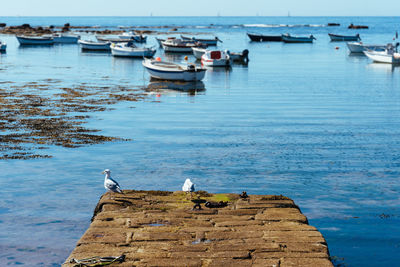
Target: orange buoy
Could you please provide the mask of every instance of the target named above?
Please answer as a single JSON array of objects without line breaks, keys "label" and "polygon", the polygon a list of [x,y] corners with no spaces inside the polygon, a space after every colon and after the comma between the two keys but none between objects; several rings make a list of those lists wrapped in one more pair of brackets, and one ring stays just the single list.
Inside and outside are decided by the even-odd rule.
[{"label": "orange buoy", "polygon": [[188,56],[185,56],[184,59],[186,62],[188,60]]},{"label": "orange buoy", "polygon": [[158,57],[157,56],[156,61],[161,61],[161,59],[162,58]]},{"label": "orange buoy", "polygon": [[161,97],[161,94],[157,94],[156,97]]},{"label": "orange buoy", "polygon": [[337,50],[339,50],[339,47],[337,46],[334,48]]}]

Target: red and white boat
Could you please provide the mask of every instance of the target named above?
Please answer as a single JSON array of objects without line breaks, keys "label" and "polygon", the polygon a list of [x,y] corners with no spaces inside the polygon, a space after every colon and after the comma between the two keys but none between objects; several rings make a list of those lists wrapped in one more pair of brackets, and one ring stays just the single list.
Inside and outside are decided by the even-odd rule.
[{"label": "red and white boat", "polygon": [[201,62],[203,66],[212,67],[229,67],[231,64],[231,60],[229,55],[226,51],[214,50],[208,50],[202,55],[201,60]]}]

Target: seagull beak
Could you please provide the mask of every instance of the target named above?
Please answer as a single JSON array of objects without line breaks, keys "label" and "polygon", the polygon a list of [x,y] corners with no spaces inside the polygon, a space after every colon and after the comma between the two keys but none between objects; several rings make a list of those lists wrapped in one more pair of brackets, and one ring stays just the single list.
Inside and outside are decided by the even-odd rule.
[{"label": "seagull beak", "polygon": [[101,174],[105,174],[105,171],[102,171]]}]

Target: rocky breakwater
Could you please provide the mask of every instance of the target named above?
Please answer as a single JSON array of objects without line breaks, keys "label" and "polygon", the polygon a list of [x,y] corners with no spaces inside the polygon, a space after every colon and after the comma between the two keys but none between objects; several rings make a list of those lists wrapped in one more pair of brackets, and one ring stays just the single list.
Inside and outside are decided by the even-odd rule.
[{"label": "rocky breakwater", "polygon": [[307,219],[291,199],[283,196],[265,195],[253,195],[243,198],[236,194],[210,194],[206,192],[199,192],[194,198],[200,202],[209,201],[208,205],[201,204],[203,209],[193,209],[194,204],[184,192],[178,192],[125,190],[124,194],[108,193],[102,196],[95,210],[91,225],[78,242],[76,247],[62,266],[80,266],[70,262],[96,256],[103,257],[124,255],[121,262],[115,262],[111,266],[281,266],[333,266],[329,257],[329,252],[325,239],[315,227],[308,225]]},{"label": "rocky breakwater", "polygon": [[15,26],[8,26],[0,27],[0,33],[2,34],[6,34],[25,35],[35,35],[52,34],[52,28],[50,27],[44,27],[38,26],[40,27],[33,27],[29,25],[31,24],[21,24],[23,25]]}]

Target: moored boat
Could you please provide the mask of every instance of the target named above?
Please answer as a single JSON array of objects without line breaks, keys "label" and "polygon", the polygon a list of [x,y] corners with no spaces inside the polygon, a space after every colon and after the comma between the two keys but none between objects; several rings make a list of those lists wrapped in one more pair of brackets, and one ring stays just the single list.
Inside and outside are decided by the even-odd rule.
[{"label": "moored boat", "polygon": [[54,44],[54,40],[53,37],[43,36],[29,36],[19,35],[21,36],[16,36],[17,39],[21,46],[22,45],[52,45]]},{"label": "moored boat", "polygon": [[162,38],[155,37],[156,40],[160,47],[162,47],[162,42],[167,40],[168,38],[169,40],[176,39],[176,37],[169,37],[166,39],[162,39]]},{"label": "moored boat", "polygon": [[247,34],[251,41],[262,42],[281,42],[282,40],[282,36],[280,35],[263,35],[259,34],[247,33]]},{"label": "moored boat", "polygon": [[340,35],[336,34],[328,33],[329,37],[330,37],[331,41],[360,41],[361,39],[359,34],[353,35],[355,36],[350,36]]},{"label": "moored boat", "polygon": [[352,22],[348,27],[348,29],[368,29],[369,27],[365,25],[354,25]]},{"label": "moored boat", "polygon": [[0,52],[5,52],[7,47],[7,44],[4,42],[0,40]]},{"label": "moored boat", "polygon": [[206,52],[206,48],[196,47],[192,47],[193,54],[197,60],[198,59],[201,60],[202,55]]},{"label": "moored boat", "polygon": [[212,67],[229,67],[231,64],[230,56],[229,55],[226,51],[216,50],[208,50],[202,55],[201,60],[201,62],[203,66]]},{"label": "moored boat", "polygon": [[76,44],[80,39],[80,35],[73,34],[67,33],[57,33],[52,36],[54,40],[54,43],[74,44]]},{"label": "moored boat", "polygon": [[197,66],[193,64],[182,65],[170,62],[161,61],[161,60],[148,59],[144,59],[142,63],[143,65],[149,73],[152,78],[164,80],[170,80],[193,81],[199,81],[203,79],[205,75],[206,69]]},{"label": "moored boat", "polygon": [[166,40],[161,42],[163,48],[165,52],[175,52],[179,53],[192,52],[192,47],[206,47],[206,45],[202,44],[203,43],[188,41],[184,41],[180,39],[168,39]]},{"label": "moored boat", "polygon": [[98,42],[86,40],[79,40],[78,42],[82,50],[97,51],[109,51],[112,49],[110,48],[111,42]]},{"label": "moored boat", "polygon": [[400,53],[397,52],[397,48],[399,44],[398,42],[395,47],[393,44],[388,44],[385,50],[386,51],[378,51],[368,50],[363,52],[367,57],[371,59],[375,62],[381,63],[396,64],[400,64]]},{"label": "moored boat", "polygon": [[130,40],[133,41],[141,43],[143,43],[147,41],[147,36],[142,36],[144,35],[133,33],[135,32],[129,31],[131,32],[125,32],[121,35],[117,36],[120,38],[118,39],[124,39],[130,41]]},{"label": "moored boat", "polygon": [[290,34],[283,34],[282,37],[283,42],[288,43],[312,43],[314,39],[315,40],[317,39],[312,35],[311,35],[308,37],[291,36]]},{"label": "moored boat", "polygon": [[128,57],[151,57],[156,53],[156,49],[152,48],[142,47],[138,47],[131,42],[127,42],[129,43],[118,44],[112,43],[110,47],[111,48],[111,52],[113,56]]},{"label": "moored boat", "polygon": [[229,55],[232,62],[241,62],[247,64],[249,60],[248,56],[249,52],[249,50],[247,49],[245,49],[241,52],[233,52],[227,51],[228,55]]},{"label": "moored boat", "polygon": [[219,42],[223,43],[222,42],[218,37],[210,38],[205,38],[189,37],[181,35],[182,40],[186,41],[199,42],[205,44],[209,46],[217,46],[218,41]]},{"label": "moored boat", "polygon": [[383,51],[385,50],[387,45],[373,44],[364,44],[361,42],[347,42],[347,46],[350,52],[353,53],[364,53],[362,52],[368,50],[379,51]]}]

